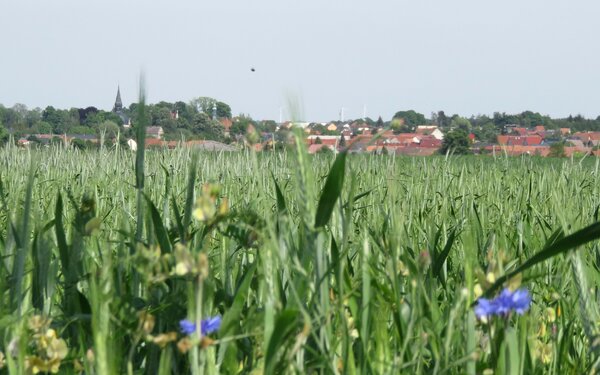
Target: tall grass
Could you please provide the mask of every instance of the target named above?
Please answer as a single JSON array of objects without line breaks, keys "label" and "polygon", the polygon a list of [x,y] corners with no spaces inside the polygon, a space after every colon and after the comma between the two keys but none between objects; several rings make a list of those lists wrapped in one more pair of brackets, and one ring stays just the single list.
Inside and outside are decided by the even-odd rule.
[{"label": "tall grass", "polygon": [[[418,158],[367,155],[309,156],[298,141],[298,150],[279,153],[197,153],[190,149],[148,151],[141,155],[119,148],[84,153],[57,147],[38,151],[8,147],[0,150],[0,348],[10,373],[31,373],[35,357],[42,358],[40,336],[30,327],[34,315],[53,319],[49,326],[68,347],[68,355],[59,361],[62,373],[229,373],[438,374],[521,373],[587,373],[595,371],[598,355],[597,303],[600,283],[597,222],[600,209],[600,186],[597,161],[503,158],[440,157]],[[531,308],[526,314],[485,322],[476,319],[472,309],[480,290],[492,296],[500,286],[526,286],[534,296]],[[179,330],[180,319],[199,320],[217,314],[223,318],[220,330],[208,336],[193,335],[189,341]],[[195,208],[208,216],[200,220]]]}]

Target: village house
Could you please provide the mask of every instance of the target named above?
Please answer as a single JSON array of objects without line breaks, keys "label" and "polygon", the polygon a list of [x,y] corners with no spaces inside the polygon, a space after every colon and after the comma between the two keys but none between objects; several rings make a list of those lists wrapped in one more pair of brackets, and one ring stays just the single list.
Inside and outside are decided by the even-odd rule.
[{"label": "village house", "polygon": [[594,147],[594,146],[598,146],[600,143],[600,132],[578,132],[574,134],[573,133],[572,138],[581,140],[584,144],[584,145]]},{"label": "village house", "polygon": [[518,146],[532,146],[541,145],[544,139],[539,135],[535,134],[535,135],[522,136],[518,135],[498,135],[497,140],[499,145]]},{"label": "village house", "polygon": [[339,146],[342,136],[347,145],[351,138],[349,136],[335,135],[309,135],[306,139],[307,145],[319,144],[323,144],[336,147]]},{"label": "village house", "polygon": [[433,125],[421,125],[416,127],[415,133],[421,135],[431,135],[437,139],[442,141],[444,137],[443,133],[437,126]]},{"label": "village house", "polygon": [[160,139],[162,139],[164,132],[163,128],[160,126],[150,126],[146,128],[146,136],[153,138]]}]

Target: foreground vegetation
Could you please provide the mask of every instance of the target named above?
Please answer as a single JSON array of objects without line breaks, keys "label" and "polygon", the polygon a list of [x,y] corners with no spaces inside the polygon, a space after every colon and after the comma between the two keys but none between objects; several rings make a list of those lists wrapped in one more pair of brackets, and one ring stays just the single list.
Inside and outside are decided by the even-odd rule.
[{"label": "foreground vegetation", "polygon": [[[188,149],[133,154],[120,148],[86,152],[55,147],[43,151],[7,147],[0,150],[0,366],[9,374],[44,372],[103,374],[129,373],[170,374],[264,373],[415,374],[544,373],[593,373],[598,356],[597,302],[600,283],[600,258],[598,254],[600,188],[598,159],[568,160],[451,157],[411,158],[365,155],[307,155],[305,151],[274,153],[196,154]],[[478,296],[494,297],[503,287],[527,289],[533,301],[523,315],[513,313],[478,320],[473,311]],[[209,317],[222,317],[219,329],[203,337],[180,330],[180,320],[198,322]]]}]

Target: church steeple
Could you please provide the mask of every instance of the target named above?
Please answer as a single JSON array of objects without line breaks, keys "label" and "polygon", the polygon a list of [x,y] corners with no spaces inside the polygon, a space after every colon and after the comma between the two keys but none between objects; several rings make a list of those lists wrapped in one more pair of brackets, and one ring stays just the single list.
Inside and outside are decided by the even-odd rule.
[{"label": "church steeple", "polygon": [[117,113],[121,112],[123,108],[120,92],[120,86],[118,86],[118,89],[116,98],[114,106],[112,111],[115,113]]}]

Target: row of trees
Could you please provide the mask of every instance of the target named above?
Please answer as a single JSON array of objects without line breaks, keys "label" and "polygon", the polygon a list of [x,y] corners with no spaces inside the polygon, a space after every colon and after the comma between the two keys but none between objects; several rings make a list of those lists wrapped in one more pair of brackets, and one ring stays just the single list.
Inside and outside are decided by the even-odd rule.
[{"label": "row of trees", "polygon": [[[137,102],[117,113],[105,111],[92,106],[85,108],[59,109],[49,106],[44,109],[37,108],[29,109],[24,104],[17,104],[9,108],[0,105],[0,140],[6,140],[11,132],[16,138],[27,134],[70,134],[99,135],[103,133],[108,137],[113,137],[119,132],[126,133],[126,129],[120,128],[126,121],[135,124],[137,119]],[[231,118],[231,108],[225,103],[206,97],[198,97],[187,103],[179,101],[174,103],[162,102],[152,104],[147,107],[151,125],[162,126],[168,136],[173,138],[184,136],[191,138],[200,138],[224,140],[223,126],[214,117],[213,109],[216,105],[217,118]]]},{"label": "row of trees", "polygon": [[[44,109],[37,108],[29,109],[24,104],[17,104],[9,108],[0,105],[0,141],[7,139],[9,133],[13,133],[16,138],[24,134],[50,133],[59,134],[104,134],[108,137],[114,137],[118,132],[127,133],[121,126],[124,119],[135,125],[137,118],[137,103],[133,103],[119,114],[102,110],[92,106],[84,108],[59,109],[49,106]],[[277,127],[276,121],[256,121],[246,114],[233,118],[230,106],[213,98],[205,97],[197,97],[187,103],[182,101],[172,102],[162,101],[147,107],[151,125],[163,127],[166,139],[197,138],[226,141],[224,127],[218,120],[227,119],[231,120],[230,137],[234,139],[247,133],[250,125],[258,132],[274,132]],[[542,125],[547,129],[569,128],[573,131],[600,131],[600,116],[595,119],[587,119],[580,115],[554,119],[536,112],[528,111],[517,114],[495,113],[491,116],[483,115],[464,117],[457,115],[446,115],[443,110],[431,114],[430,118],[413,110],[397,111],[389,122],[384,122],[380,116],[376,121],[370,118],[360,119],[368,125],[378,128],[389,126],[396,132],[412,132],[417,125],[432,124],[449,129],[460,129],[468,133],[474,133],[477,139],[487,142],[495,142],[497,135],[506,132],[510,124],[525,127]],[[321,134],[329,134],[323,127]]]}]

